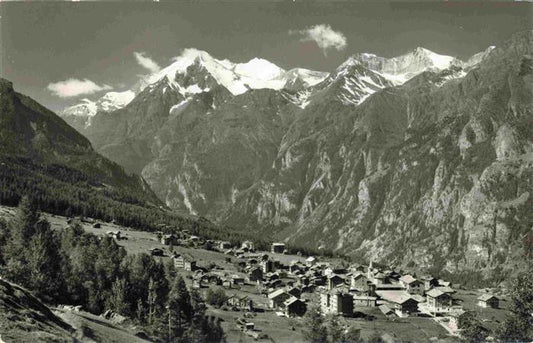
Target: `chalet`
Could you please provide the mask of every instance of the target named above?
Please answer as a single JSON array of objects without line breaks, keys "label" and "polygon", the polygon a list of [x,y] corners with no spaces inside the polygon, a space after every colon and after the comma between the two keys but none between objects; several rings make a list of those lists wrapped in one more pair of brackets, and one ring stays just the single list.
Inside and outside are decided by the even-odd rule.
[{"label": "chalet", "polygon": [[438,279],[438,286],[447,287],[451,287],[452,285],[452,283],[451,282],[440,279]]},{"label": "chalet", "polygon": [[368,281],[367,277],[363,274],[359,273],[356,273],[351,276],[350,284],[350,288],[359,290],[363,292],[367,289]]},{"label": "chalet", "polygon": [[249,297],[245,296],[238,296],[234,294],[227,299],[226,303],[229,307],[247,311],[253,311],[253,302]]},{"label": "chalet", "polygon": [[382,299],[386,301],[388,306],[395,311],[396,314],[400,317],[405,317],[409,315],[418,311],[418,302],[412,298],[410,294],[404,291],[375,291]]},{"label": "chalet", "polygon": [[376,297],[360,295],[357,295],[353,296],[353,303],[354,307],[376,307],[377,298]]},{"label": "chalet", "polygon": [[327,289],[330,290],[334,289],[335,288],[340,285],[343,285],[344,283],[344,279],[338,275],[334,274],[327,277]]},{"label": "chalet", "polygon": [[373,277],[373,283],[377,285],[386,284],[390,283],[389,282],[389,279],[387,275],[381,272],[377,272]]},{"label": "chalet", "polygon": [[232,284],[237,285],[244,285],[245,283],[245,278],[239,275],[232,275],[231,278]]},{"label": "chalet", "polygon": [[323,314],[338,314],[344,316],[349,317],[353,316],[353,297],[351,294],[338,291],[334,291],[332,292],[325,292],[320,294],[320,303],[321,309]]},{"label": "chalet", "polygon": [[272,253],[281,253],[281,254],[285,253],[286,247],[284,243],[272,243],[271,250]]},{"label": "chalet", "polygon": [[295,297],[291,297],[284,302],[285,314],[288,317],[302,317],[305,313],[307,309],[307,307],[306,303]]},{"label": "chalet", "polygon": [[283,281],[279,279],[275,279],[277,280],[272,280],[264,283],[266,287],[267,286],[273,288],[281,287],[283,285]]},{"label": "chalet", "polygon": [[273,309],[276,309],[283,308],[284,304],[284,302],[290,298],[291,296],[284,290],[280,289],[268,294],[269,303],[269,307]]},{"label": "chalet", "polygon": [[309,277],[305,275],[298,275],[297,279],[299,284],[304,285],[309,285],[310,281]]},{"label": "chalet", "polygon": [[294,287],[290,287],[288,288],[287,289],[287,293],[297,298],[300,298],[301,294],[301,290],[298,288]]},{"label": "chalet", "polygon": [[335,274],[347,274],[347,270],[345,267],[338,265],[333,265],[335,266],[330,266],[325,269],[324,271],[324,275],[329,276]]},{"label": "chalet", "polygon": [[317,277],[313,277],[309,282],[315,286],[324,286],[326,283],[326,277],[324,276],[315,276]]},{"label": "chalet", "polygon": [[300,271],[302,267],[295,261],[293,261],[289,266],[289,272],[293,274],[297,271]]},{"label": "chalet", "polygon": [[410,275],[405,275],[400,278],[399,281],[405,288],[408,293],[411,294],[417,294],[421,295],[424,294],[425,289],[424,288],[424,283],[418,280],[412,276]]},{"label": "chalet", "polygon": [[253,267],[248,270],[248,278],[250,282],[261,281],[263,280],[263,271],[261,268],[257,267]]},{"label": "chalet", "polygon": [[365,269],[366,268],[362,265],[357,264],[350,266],[351,271],[355,274],[356,273],[364,273]]},{"label": "chalet", "polygon": [[252,251],[255,250],[255,246],[253,242],[248,240],[243,242],[242,241],[241,248],[245,249],[244,248],[248,249],[248,251]]},{"label": "chalet", "polygon": [[173,256],[174,264],[175,268],[179,268],[183,269],[187,271],[194,271],[196,268],[196,261],[194,260],[192,256],[183,254],[176,254]]},{"label": "chalet", "polygon": [[419,279],[424,282],[424,287],[425,291],[428,291],[433,288],[437,286],[438,286],[438,279],[435,278],[430,276],[424,276]]},{"label": "chalet", "polygon": [[161,244],[166,245],[178,245],[179,241],[177,237],[175,235],[171,234],[166,234],[161,236]]},{"label": "chalet", "polygon": [[445,312],[449,310],[452,306],[452,297],[448,294],[436,289],[432,289],[426,293],[427,297],[427,305],[429,310],[433,312]]},{"label": "chalet", "polygon": [[233,248],[232,247],[230,242],[226,241],[221,241],[219,244],[219,249],[223,251],[229,249]]},{"label": "chalet", "polygon": [[273,261],[269,260],[262,260],[260,264],[263,271],[263,273],[269,273],[274,271],[274,265]]},{"label": "chalet", "polygon": [[308,257],[305,261],[306,264],[311,266],[312,264],[313,266],[316,262],[316,258],[312,256]]},{"label": "chalet", "polygon": [[101,224],[99,223],[95,223],[94,225],[93,223],[93,228],[97,228],[97,229],[101,228]]},{"label": "chalet", "polygon": [[478,302],[478,306],[485,308],[498,308],[499,306],[499,298],[493,295],[489,294],[484,294],[477,298]]},{"label": "chalet", "polygon": [[387,317],[391,317],[394,316],[394,312],[395,313],[390,307],[385,304],[383,304],[378,307],[381,312]]},{"label": "chalet", "polygon": [[151,250],[150,248],[151,255],[154,256],[163,256],[164,254],[162,249],[156,248],[152,248]]}]

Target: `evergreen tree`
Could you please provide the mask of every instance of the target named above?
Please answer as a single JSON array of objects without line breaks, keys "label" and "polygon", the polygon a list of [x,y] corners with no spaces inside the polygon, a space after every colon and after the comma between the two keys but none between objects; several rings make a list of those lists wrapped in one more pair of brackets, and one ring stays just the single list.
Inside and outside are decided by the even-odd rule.
[{"label": "evergreen tree", "polygon": [[61,273],[61,257],[59,253],[59,248],[57,244],[58,239],[51,230],[48,222],[43,220],[35,224],[35,234],[30,240],[29,246],[26,252],[26,257],[27,267],[29,274],[29,282],[28,287],[36,292],[39,296],[51,299],[57,299],[60,289],[62,289],[64,284],[63,277]]},{"label": "evergreen tree", "polygon": [[126,300],[126,280],[122,278],[120,279],[116,279],[112,286],[111,295],[109,302],[108,307],[117,313],[124,315],[126,312],[127,307]]},{"label": "evergreen tree", "polygon": [[190,296],[186,286],[185,282],[181,276],[177,276],[173,281],[169,295],[167,307],[169,312],[169,331],[171,335],[170,341],[176,341],[172,338],[178,338],[182,337],[186,326],[191,318],[191,313],[192,311],[190,301]]}]

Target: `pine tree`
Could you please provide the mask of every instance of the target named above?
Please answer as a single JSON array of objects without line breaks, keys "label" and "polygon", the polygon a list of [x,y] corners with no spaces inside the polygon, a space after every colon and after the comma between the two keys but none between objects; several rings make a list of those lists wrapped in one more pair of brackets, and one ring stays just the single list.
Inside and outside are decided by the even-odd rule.
[{"label": "pine tree", "polygon": [[48,222],[43,220],[38,222],[35,226],[35,235],[30,239],[30,243],[26,253],[26,258],[30,281],[28,286],[39,295],[54,299],[58,296],[59,290],[63,288],[64,283],[63,276],[60,272],[61,270],[61,258],[57,244],[58,239],[51,230]]},{"label": "pine tree", "polygon": [[169,330],[174,338],[178,338],[182,336],[184,332],[184,327],[189,321],[191,317],[191,313],[190,296],[186,286],[185,282],[181,276],[177,276],[173,281],[169,295],[167,307],[170,312],[169,317]]},{"label": "pine tree", "polygon": [[126,301],[126,280],[122,278],[114,281],[112,286],[111,295],[108,306],[114,311],[119,314],[125,315],[126,310],[127,306]]}]

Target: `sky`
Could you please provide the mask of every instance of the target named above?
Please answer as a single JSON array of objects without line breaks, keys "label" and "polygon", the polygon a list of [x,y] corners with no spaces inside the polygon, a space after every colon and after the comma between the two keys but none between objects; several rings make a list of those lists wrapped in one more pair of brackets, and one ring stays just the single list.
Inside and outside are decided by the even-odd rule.
[{"label": "sky", "polygon": [[309,1],[293,0],[276,2],[236,1],[226,3],[204,2],[52,2],[45,3],[25,2],[0,4],[0,75],[12,81],[16,90],[32,97],[50,109],[57,111],[84,98],[96,99],[109,90],[122,91],[128,89],[143,75],[166,66],[185,48],[195,48],[206,51],[216,58],[244,63],[255,57],[264,58],[285,69],[300,67],[323,71],[332,71],[354,53],[368,52],[387,57],[398,56],[420,46],[438,53],[464,59],[492,45],[498,46],[515,32],[532,28],[533,4],[525,2],[379,2]]}]

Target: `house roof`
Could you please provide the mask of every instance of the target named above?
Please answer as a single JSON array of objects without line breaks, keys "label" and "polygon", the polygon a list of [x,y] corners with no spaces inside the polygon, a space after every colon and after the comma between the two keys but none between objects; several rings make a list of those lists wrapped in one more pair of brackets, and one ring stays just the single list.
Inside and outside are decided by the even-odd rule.
[{"label": "house roof", "polygon": [[417,281],[419,281],[411,275],[408,274],[401,277],[400,280],[401,281],[406,284],[411,284]]},{"label": "house roof", "polygon": [[393,313],[393,311],[386,305],[381,305],[377,307],[382,311],[383,314],[384,312],[385,316],[387,314]]},{"label": "house roof", "polygon": [[354,273],[352,277],[354,278],[352,279],[366,278],[366,277],[363,273],[357,272],[358,273]]},{"label": "house roof", "polygon": [[410,294],[404,291],[376,291],[376,295],[377,294],[383,299],[387,301],[399,304],[402,304],[410,300],[412,300],[416,301]]},{"label": "house roof", "polygon": [[353,299],[356,300],[374,300],[378,299],[376,297],[360,295],[361,296],[353,296]]},{"label": "house roof", "polygon": [[284,305],[287,306],[288,306],[298,301],[300,301],[299,299],[293,296],[291,296],[291,297],[286,300],[285,299]]},{"label": "house roof", "polygon": [[410,296],[415,300],[420,303],[423,302],[425,302],[425,298],[423,296],[416,294]]},{"label": "house roof", "polygon": [[277,298],[278,297],[284,294],[285,294],[289,295],[282,289],[280,289],[268,294],[268,298],[271,299]]},{"label": "house roof", "polygon": [[487,301],[494,298],[497,299],[498,299],[497,297],[491,294],[484,294],[480,296],[476,299],[483,301]]},{"label": "house roof", "polygon": [[438,289],[432,288],[428,293],[427,291],[427,296],[434,298],[438,298],[444,295],[448,295],[446,293]]}]

